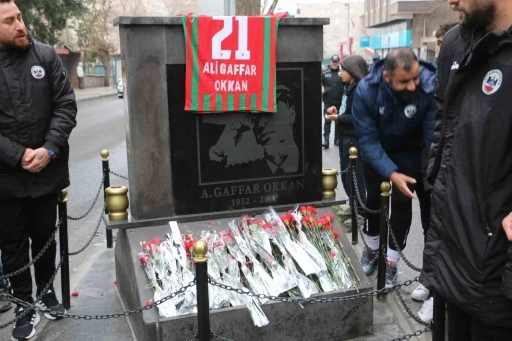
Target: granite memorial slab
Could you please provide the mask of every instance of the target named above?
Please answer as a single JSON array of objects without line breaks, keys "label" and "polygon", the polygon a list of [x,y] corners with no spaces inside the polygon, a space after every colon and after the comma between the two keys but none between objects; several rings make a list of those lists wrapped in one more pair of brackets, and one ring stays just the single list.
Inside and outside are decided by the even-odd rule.
[{"label": "granite memorial slab", "polygon": [[[285,18],[280,20],[276,48],[276,79],[277,113],[242,113],[198,114],[184,112],[185,94],[185,41],[181,17],[118,17],[114,24],[119,25],[125,94],[125,120],[126,124],[130,205],[131,217],[135,220],[155,219],[176,216],[289,204],[322,201],[321,92],[321,62],[323,58],[323,25],[328,23],[328,19],[316,18]],[[229,105],[230,102],[259,100],[256,93],[248,100],[235,93],[220,101],[218,94],[206,99],[210,105]],[[223,68],[212,63],[211,68]]]}]

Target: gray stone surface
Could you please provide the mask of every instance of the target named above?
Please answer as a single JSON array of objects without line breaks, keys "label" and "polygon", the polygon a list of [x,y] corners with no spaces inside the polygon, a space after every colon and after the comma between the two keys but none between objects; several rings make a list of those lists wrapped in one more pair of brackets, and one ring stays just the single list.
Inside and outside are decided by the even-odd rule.
[{"label": "gray stone surface", "polygon": [[[117,288],[114,284],[115,278],[115,274],[113,270],[113,250],[107,250],[102,253],[89,270],[88,275],[82,278],[75,290],[79,293],[79,297],[72,297],[72,307],[67,313],[85,315],[109,314],[123,311],[124,310],[118,298]],[[69,318],[56,321],[49,321],[42,327],[38,327],[39,331],[34,339],[38,341],[62,341],[77,340],[100,341],[129,341],[133,340],[130,328],[125,317],[117,319],[109,320],[109,323],[105,323],[104,320],[90,321],[69,319]],[[42,315],[41,317],[42,321],[46,320]]]},{"label": "gray stone surface", "polygon": [[[214,332],[225,337],[237,340],[277,340],[281,341],[296,340],[341,340],[370,334],[373,323],[373,300],[369,299],[352,301],[316,304],[305,304],[303,309],[298,304],[282,303],[272,303],[261,306],[271,322],[267,327],[255,328],[245,307],[234,307],[211,312],[211,325]],[[116,271],[119,289],[124,305],[131,309],[142,304],[153,297],[153,290],[146,287],[148,280],[138,261],[138,254],[140,250],[140,242],[165,235],[169,230],[169,226],[167,225],[136,229],[119,230],[116,248]],[[174,340],[178,341],[189,340],[196,330],[196,314],[191,314],[183,317],[165,318],[158,317],[157,310],[153,309],[140,315],[134,315],[129,318],[139,341],[151,340],[164,341]],[[346,296],[371,291],[373,287],[361,270],[354,252],[345,236],[341,233],[340,240],[344,249],[351,260],[361,284],[357,290],[342,291],[318,295],[322,297]],[[223,219],[210,222],[195,222],[183,223],[179,225],[182,233],[191,233],[197,236],[204,229],[225,229],[230,219]],[[341,227],[336,222],[335,229],[341,232]],[[322,214],[329,209],[320,209],[318,214]]]},{"label": "gray stone surface", "polygon": [[[122,57],[123,73],[126,77],[125,85],[126,137],[128,156],[128,167],[130,190],[130,208],[132,217],[137,220],[160,218],[174,215],[170,149],[169,118],[167,96],[167,64],[185,64],[185,41],[180,17],[119,17],[114,21],[119,27]],[[277,62],[322,62],[323,25],[328,23],[328,19],[316,18],[284,18],[280,24],[277,42]]]}]

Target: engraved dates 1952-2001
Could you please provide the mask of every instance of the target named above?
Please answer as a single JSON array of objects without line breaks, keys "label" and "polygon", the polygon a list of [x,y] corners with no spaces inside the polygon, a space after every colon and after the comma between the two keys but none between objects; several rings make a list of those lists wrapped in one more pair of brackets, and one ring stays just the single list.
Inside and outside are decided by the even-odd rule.
[{"label": "engraved dates 1952-2001", "polygon": [[262,195],[258,197],[251,197],[235,198],[231,199],[231,206],[234,207],[245,207],[254,204],[270,205],[275,203],[278,199],[278,194],[265,194],[267,195]]}]

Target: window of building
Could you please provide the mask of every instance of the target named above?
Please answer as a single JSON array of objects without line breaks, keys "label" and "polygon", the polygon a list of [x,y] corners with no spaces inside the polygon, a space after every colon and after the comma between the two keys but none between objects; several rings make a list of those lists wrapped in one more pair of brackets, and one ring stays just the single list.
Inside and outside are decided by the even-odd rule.
[{"label": "window of building", "polygon": [[300,8],[297,8],[296,13],[298,15],[300,15]]},{"label": "window of building", "polygon": [[324,8],[321,9],[321,14],[324,15],[326,15],[326,9]]},{"label": "window of building", "polygon": [[334,30],[334,35],[337,36],[339,35],[339,30],[337,29]]}]

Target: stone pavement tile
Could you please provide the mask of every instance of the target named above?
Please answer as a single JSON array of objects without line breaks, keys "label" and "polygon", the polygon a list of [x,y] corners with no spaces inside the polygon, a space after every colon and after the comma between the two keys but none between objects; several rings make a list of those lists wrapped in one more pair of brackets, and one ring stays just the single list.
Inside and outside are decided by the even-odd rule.
[{"label": "stone pavement tile", "polygon": [[373,335],[369,336],[359,337],[361,338],[350,339],[350,341],[383,341],[390,340],[401,337],[405,334],[398,325],[394,324],[384,324],[380,325],[373,325]]},{"label": "stone pavement tile", "polygon": [[[115,278],[114,255],[113,250],[105,250],[98,258],[87,273],[82,279],[75,290],[80,296],[71,298],[71,309],[67,312],[71,314],[83,315],[87,314],[91,315],[110,314],[124,311],[114,284]],[[46,321],[46,317],[40,316],[44,325],[37,328],[38,332],[34,340],[43,341],[133,341],[131,330],[126,317],[95,321],[77,320],[67,318],[57,321]]]},{"label": "stone pavement tile", "polygon": [[374,307],[373,316],[374,320],[373,321],[374,326],[377,325],[392,324],[396,324],[396,319],[395,315],[388,305],[386,301],[384,301],[374,298],[374,304],[373,309]]}]

